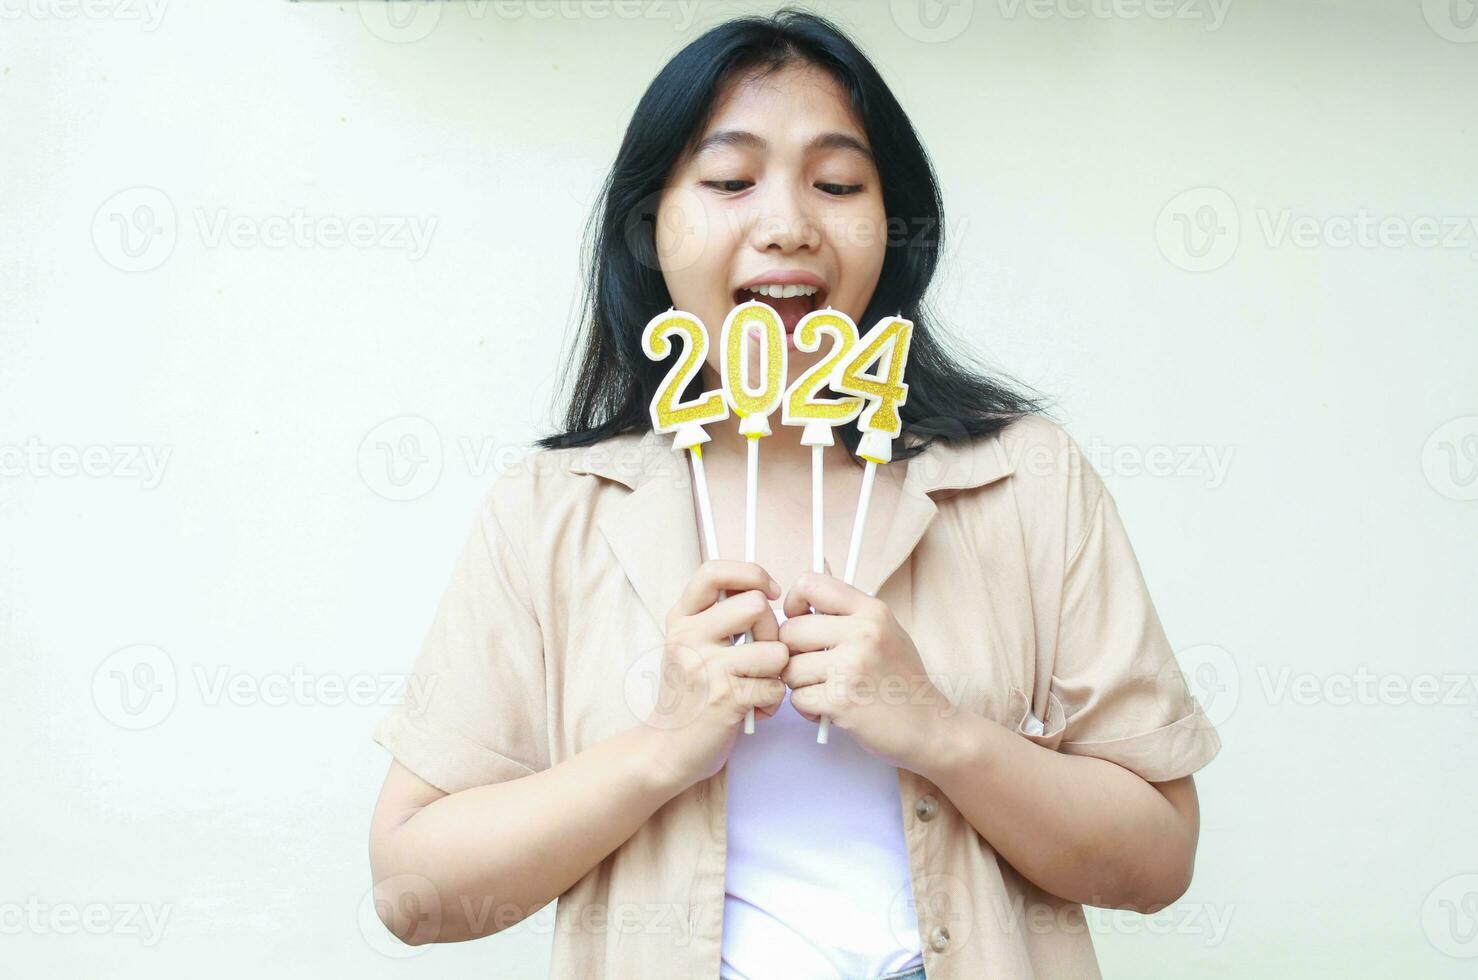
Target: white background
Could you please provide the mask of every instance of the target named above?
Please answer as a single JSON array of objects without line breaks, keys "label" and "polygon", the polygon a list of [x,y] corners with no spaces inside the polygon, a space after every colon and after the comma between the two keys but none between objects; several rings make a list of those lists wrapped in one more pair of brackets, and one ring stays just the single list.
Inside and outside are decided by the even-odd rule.
[{"label": "white background", "polygon": [[[523,9],[332,4],[0,0],[0,643],[3,647],[0,959],[17,974],[128,977],[541,977],[547,965],[550,913],[487,941],[408,952],[366,919],[366,824],[388,758],[368,737],[390,684],[410,666],[481,490],[545,423],[560,351],[574,314],[582,224],[637,98],[666,57],[744,4],[580,6],[540,19]],[[1167,630],[1226,747],[1198,779],[1205,815],[1195,885],[1155,920],[1090,915],[1107,976],[1471,976],[1478,959],[1478,785],[1474,779],[1478,549],[1478,131],[1478,33],[1471,2],[1300,2],[960,1],[949,7],[880,1],[822,4],[874,57],[935,156],[952,235],[935,297],[950,323],[995,363],[1057,398],[1057,416],[1094,457],[1120,504]],[[370,221],[373,244],[340,245],[329,222]],[[296,675],[365,691],[283,689]],[[296,214],[310,230],[300,239],[274,237]],[[417,248],[399,221],[431,232]]]}]

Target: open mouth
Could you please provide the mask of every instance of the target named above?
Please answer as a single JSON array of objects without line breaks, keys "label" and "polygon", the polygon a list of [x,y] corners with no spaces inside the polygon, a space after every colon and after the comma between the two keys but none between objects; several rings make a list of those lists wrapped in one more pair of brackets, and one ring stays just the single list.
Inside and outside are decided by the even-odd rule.
[{"label": "open mouth", "polygon": [[824,287],[796,284],[761,284],[735,290],[733,297],[735,305],[756,300],[764,303],[774,309],[781,318],[787,335],[792,334],[800,320],[807,314],[817,309],[824,308],[828,293]]}]

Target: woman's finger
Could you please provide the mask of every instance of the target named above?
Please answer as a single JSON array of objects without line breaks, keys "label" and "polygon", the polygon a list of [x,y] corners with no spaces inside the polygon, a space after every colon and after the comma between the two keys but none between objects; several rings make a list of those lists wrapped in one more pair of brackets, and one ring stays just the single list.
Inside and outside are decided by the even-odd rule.
[{"label": "woman's finger", "polygon": [[817,651],[809,653],[792,654],[779,677],[793,691],[825,682],[836,667],[837,656],[831,651]]},{"label": "woman's finger", "polygon": [[718,559],[703,562],[693,575],[671,610],[674,616],[695,616],[717,603],[721,591],[731,594],[752,590],[763,592],[770,598],[780,598],[780,587],[763,567],[755,563]]},{"label": "woman's finger", "polygon": [[800,576],[786,595],[783,607],[788,618],[809,613],[813,607],[817,612],[841,615],[851,615],[864,611],[873,599],[865,593],[835,577],[821,573],[807,572]]},{"label": "woman's finger", "polygon": [[808,721],[816,723],[823,717],[834,717],[834,708],[826,699],[824,690],[814,685],[791,690],[790,701],[792,707]]},{"label": "woman's finger", "polygon": [[790,649],[778,640],[756,641],[735,646],[727,655],[727,670],[736,676],[777,678],[790,660]]},{"label": "woman's finger", "polygon": [[700,633],[715,640],[748,632],[757,640],[778,640],[778,623],[774,611],[764,593],[750,590],[729,597],[713,605],[692,618]]},{"label": "woman's finger", "polygon": [[779,627],[779,637],[793,653],[814,651],[836,646],[845,638],[846,617],[815,613],[799,615],[788,619]]},{"label": "woman's finger", "polygon": [[743,707],[763,710],[766,715],[773,715],[775,709],[785,698],[786,686],[776,678],[736,677],[736,702]]}]

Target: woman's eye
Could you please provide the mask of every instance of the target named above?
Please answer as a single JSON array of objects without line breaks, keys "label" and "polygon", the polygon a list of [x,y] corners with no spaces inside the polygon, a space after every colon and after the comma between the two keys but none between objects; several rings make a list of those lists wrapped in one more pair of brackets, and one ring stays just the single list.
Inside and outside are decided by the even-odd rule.
[{"label": "woman's eye", "polygon": [[859,193],[864,187],[860,184],[850,185],[830,183],[818,183],[816,186],[824,192],[830,194],[837,196],[844,196]]},{"label": "woman's eye", "polygon": [[702,184],[724,192],[737,192],[742,190],[751,183],[748,181],[736,179],[732,180],[702,181]]}]

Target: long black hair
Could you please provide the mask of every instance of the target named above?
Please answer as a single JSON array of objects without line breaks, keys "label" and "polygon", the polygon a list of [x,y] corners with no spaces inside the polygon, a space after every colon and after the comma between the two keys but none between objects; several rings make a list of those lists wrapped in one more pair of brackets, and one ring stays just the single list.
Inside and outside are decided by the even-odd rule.
[{"label": "long black hair", "polygon": [[[672,305],[655,246],[655,211],[668,177],[690,145],[703,134],[723,85],[731,76],[752,71],[764,76],[797,62],[825,69],[846,92],[862,123],[878,169],[887,221],[886,254],[870,305],[858,325],[864,331],[883,316],[900,313],[914,323],[905,379],[910,391],[900,410],[905,432],[893,444],[893,459],[914,456],[940,435],[952,440],[987,434],[1043,407],[1039,398],[991,376],[967,353],[950,345],[931,326],[923,297],[935,273],[943,241],[942,201],[933,167],[905,112],[869,60],[835,24],[820,16],[786,7],[771,15],[736,18],[710,29],[675,55],[652,81],[636,108],[587,226],[582,258],[585,268],[581,325],[561,376],[566,403],[561,430],[534,443],[545,448],[589,445],[628,431],[650,430],[649,404],[672,362],[650,361],[641,350],[641,333],[649,319]],[[854,454],[860,435],[855,426],[840,426],[840,437]],[[688,398],[698,396],[696,374]]]}]

